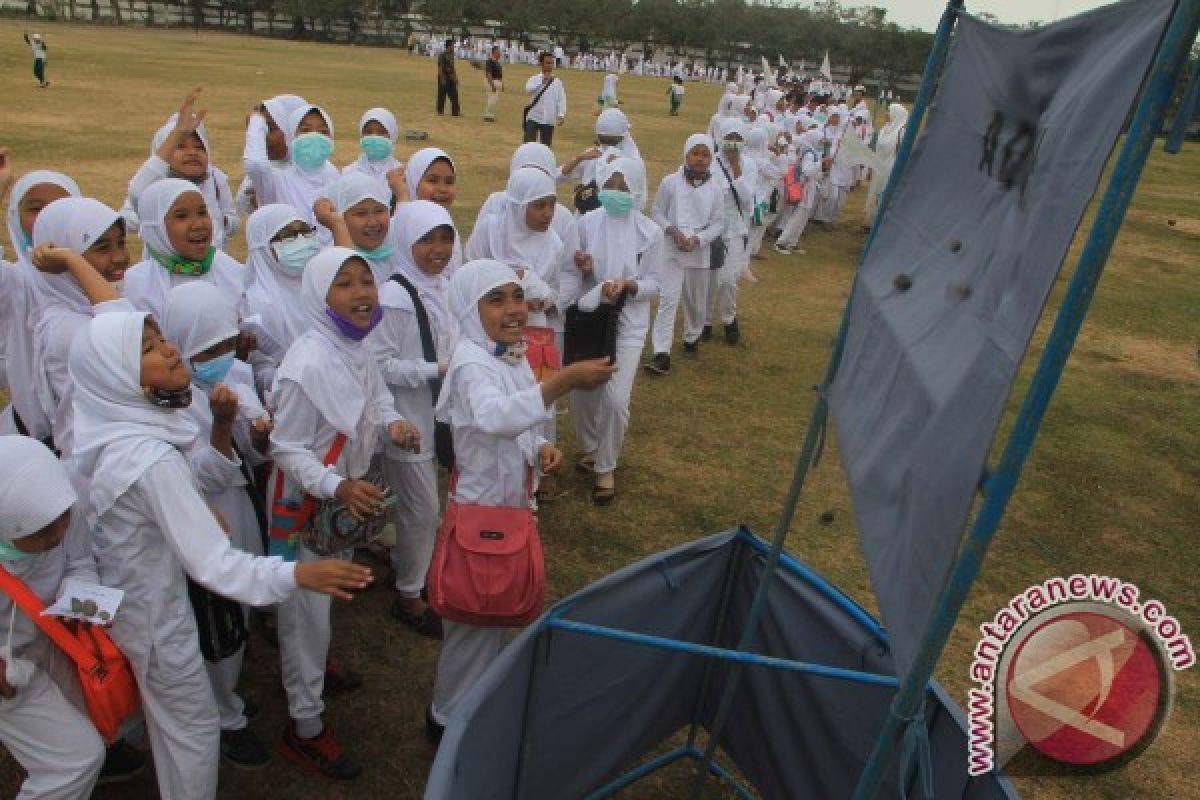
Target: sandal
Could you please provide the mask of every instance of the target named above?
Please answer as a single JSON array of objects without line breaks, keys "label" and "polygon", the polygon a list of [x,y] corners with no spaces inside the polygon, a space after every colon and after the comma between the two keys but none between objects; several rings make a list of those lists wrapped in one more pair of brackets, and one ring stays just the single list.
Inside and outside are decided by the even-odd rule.
[{"label": "sandal", "polygon": [[[597,475],[597,479],[595,484],[592,489],[592,500],[595,505],[600,506],[609,506],[615,499],[616,495],[616,491],[613,473],[610,472],[603,475]],[[607,483],[611,485],[601,485]]]}]

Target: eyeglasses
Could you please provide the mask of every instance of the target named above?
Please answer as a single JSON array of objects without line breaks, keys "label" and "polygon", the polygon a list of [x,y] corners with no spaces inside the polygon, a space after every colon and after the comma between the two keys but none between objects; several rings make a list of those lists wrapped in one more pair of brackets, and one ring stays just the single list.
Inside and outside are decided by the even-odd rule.
[{"label": "eyeglasses", "polygon": [[302,231],[286,231],[271,239],[272,243],[283,244],[289,244],[294,242],[303,237],[311,237],[316,235],[317,231],[315,227],[308,226]]}]

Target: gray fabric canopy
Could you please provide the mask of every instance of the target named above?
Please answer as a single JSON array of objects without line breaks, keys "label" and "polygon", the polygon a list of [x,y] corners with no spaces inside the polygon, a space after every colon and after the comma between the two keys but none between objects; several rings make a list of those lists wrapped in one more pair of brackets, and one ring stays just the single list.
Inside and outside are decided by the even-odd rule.
[{"label": "gray fabric canopy", "polygon": [[856,280],[844,354],[830,396],[862,545],[901,676],[907,673],[958,550],[973,498],[983,478],[986,457],[1022,358],[1070,244],[1154,54],[1172,6],[1171,0],[1130,0],[1032,31],[1004,31],[965,16],[960,20],[928,121],[898,182]]},{"label": "gray fabric canopy", "polygon": [[[728,673],[723,661],[548,628],[546,616],[510,644],[452,715],[426,787],[427,800],[576,800],[587,795],[697,721],[709,724]],[[850,795],[894,693],[894,688],[752,666],[744,666],[731,717],[720,738],[721,749],[764,799],[842,798]],[[745,531],[727,531],[651,557],[607,577],[563,601],[548,615],[727,648],[734,646],[763,573],[765,545]],[[880,629],[860,608],[801,565],[787,558],[772,582],[767,611],[751,652],[888,675],[893,667]],[[1017,796],[1006,780],[995,775],[968,778],[963,717],[948,696],[934,684],[927,703],[936,797],[1000,800]],[[706,685],[707,664],[717,664]]]}]

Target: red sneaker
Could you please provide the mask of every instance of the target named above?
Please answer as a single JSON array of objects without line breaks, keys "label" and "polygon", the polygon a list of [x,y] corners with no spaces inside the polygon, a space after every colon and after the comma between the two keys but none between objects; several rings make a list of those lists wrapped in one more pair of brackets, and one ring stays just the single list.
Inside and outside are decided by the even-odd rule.
[{"label": "red sneaker", "polygon": [[339,780],[351,780],[358,777],[362,770],[346,756],[341,746],[334,737],[331,727],[326,725],[319,736],[312,739],[302,739],[296,733],[294,720],[290,720],[286,726],[280,751],[281,755],[302,767],[324,777]]}]

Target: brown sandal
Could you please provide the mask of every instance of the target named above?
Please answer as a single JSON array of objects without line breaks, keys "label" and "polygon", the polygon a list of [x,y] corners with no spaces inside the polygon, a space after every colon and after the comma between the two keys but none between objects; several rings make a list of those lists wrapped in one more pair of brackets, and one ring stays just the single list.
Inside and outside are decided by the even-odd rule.
[{"label": "brown sandal", "polygon": [[[615,500],[616,494],[615,482],[613,473],[611,472],[605,474],[596,476],[596,482],[592,489],[592,499],[594,504],[598,506],[608,506]],[[602,485],[602,481],[608,483],[613,485]]]}]

